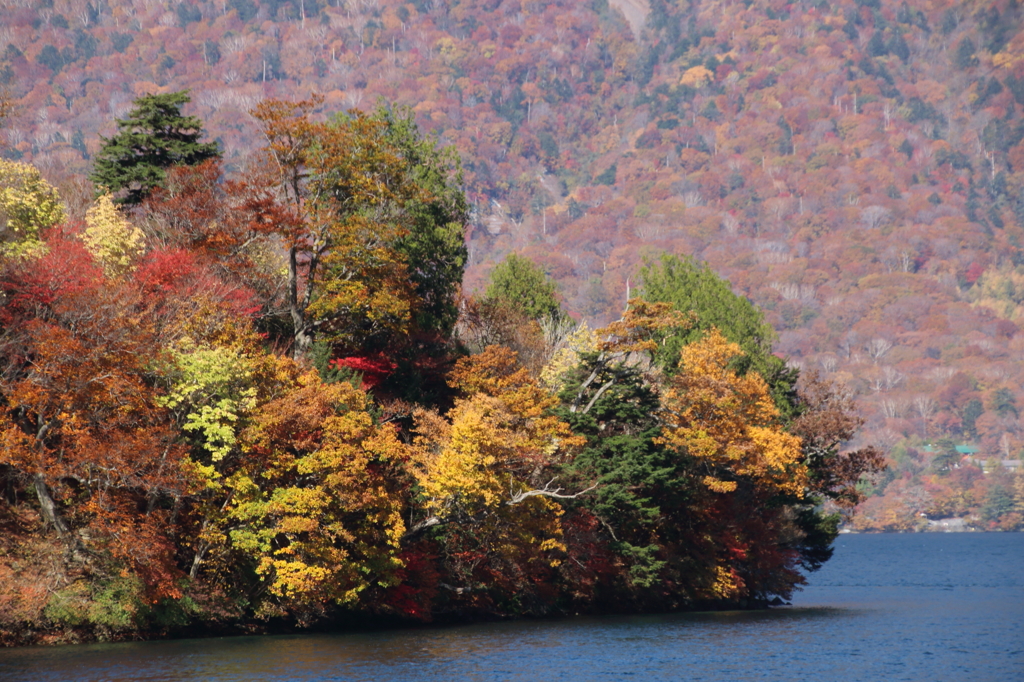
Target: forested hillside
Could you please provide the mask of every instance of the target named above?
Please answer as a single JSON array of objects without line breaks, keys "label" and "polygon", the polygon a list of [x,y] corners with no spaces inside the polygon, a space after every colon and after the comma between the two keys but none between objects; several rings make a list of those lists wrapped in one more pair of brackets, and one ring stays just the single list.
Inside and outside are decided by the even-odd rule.
[{"label": "forested hillside", "polygon": [[976,447],[975,460],[1015,460],[1024,442],[1017,407],[1021,402],[1022,230],[1024,226],[1024,12],[1015,1],[941,2],[661,2],[333,2],[103,3],[4,0],[0,8],[0,79],[19,105],[5,132],[9,157],[38,166],[60,190],[74,216],[81,217],[93,193],[81,180],[114,124],[138,94],[192,89],[191,107],[223,149],[227,171],[243,171],[262,142],[250,110],[267,97],[301,99],[322,92],[321,112],[372,107],[379,99],[412,107],[421,127],[455,146],[462,160],[471,213],[466,290],[481,289],[491,268],[510,252],[525,254],[546,268],[571,312],[599,326],[619,317],[643,259],[666,251],[700,258],[762,308],[780,336],[774,349],[799,367],[818,370],[850,387],[867,422],[860,439],[892,451],[893,470],[872,489],[880,495],[864,516],[866,527],[911,527],[918,515],[979,515],[987,523],[1020,524],[1010,477],[998,471],[992,477],[949,454],[958,445]]}]

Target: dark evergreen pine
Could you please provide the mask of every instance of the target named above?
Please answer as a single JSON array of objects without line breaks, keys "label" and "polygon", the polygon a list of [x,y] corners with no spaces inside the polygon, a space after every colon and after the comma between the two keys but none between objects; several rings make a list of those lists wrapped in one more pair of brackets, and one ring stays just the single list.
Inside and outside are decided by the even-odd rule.
[{"label": "dark evergreen pine", "polygon": [[779,153],[785,155],[791,155],[795,153],[795,151],[792,140],[792,129],[786,120],[782,117],[780,117],[778,124],[782,131],[782,135],[779,141],[778,146]]},{"label": "dark evergreen pine", "polygon": [[873,34],[869,42],[867,50],[870,55],[874,57],[880,57],[888,54],[888,48],[884,39],[881,31],[876,29]]},{"label": "dark evergreen pine", "polygon": [[992,396],[990,408],[1002,417],[1010,417],[1017,418],[1019,415],[1015,397],[1012,391],[1004,387],[997,390]]},{"label": "dark evergreen pine", "polygon": [[907,63],[910,57],[910,49],[902,32],[896,31],[893,35],[888,44],[888,52],[895,55],[900,58],[902,62]]},{"label": "dark evergreen pine", "polygon": [[967,219],[972,222],[980,223],[981,219],[978,214],[980,207],[980,196],[975,186],[972,178],[969,179],[968,197],[965,207],[965,211]]},{"label": "dark evergreen pine", "polygon": [[962,414],[962,426],[964,434],[971,438],[977,438],[976,421],[984,412],[983,403],[976,398],[971,400],[963,407]]},{"label": "dark evergreen pine", "polygon": [[104,144],[96,159],[91,179],[95,185],[119,194],[119,202],[126,204],[137,204],[144,200],[152,190],[164,181],[167,169],[177,165],[195,165],[220,155],[216,143],[204,143],[199,141],[204,133],[201,120],[196,117],[181,115],[181,107],[191,100],[186,91],[144,96],[135,100],[135,106],[125,119],[117,119],[118,133],[111,138],[103,138]]},{"label": "dark evergreen pine", "polygon": [[968,38],[964,38],[957,46],[955,53],[954,64],[961,69],[966,69],[978,65],[979,61],[976,55],[976,49],[974,43]]}]

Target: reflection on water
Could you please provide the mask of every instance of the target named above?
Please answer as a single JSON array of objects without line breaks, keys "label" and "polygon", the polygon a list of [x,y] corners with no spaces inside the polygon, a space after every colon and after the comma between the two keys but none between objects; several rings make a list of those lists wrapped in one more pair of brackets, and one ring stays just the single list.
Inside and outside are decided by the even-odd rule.
[{"label": "reflection on water", "polygon": [[402,680],[465,679],[476,680],[596,679],[638,676],[642,679],[678,679],[679,673],[699,665],[712,667],[705,679],[743,679],[750,666],[749,657],[783,656],[787,650],[805,646],[807,633],[831,621],[853,617],[849,610],[829,608],[797,608],[764,613],[740,612],[618,618],[581,618],[550,622],[523,622],[352,635],[308,635],[103,645],[17,650],[0,657],[0,678],[44,680],[72,679],[91,680]]},{"label": "reflection on water", "polygon": [[1019,569],[1024,550],[1024,535],[845,536],[838,541],[836,557],[795,600],[796,606],[764,612],[732,612],[533,621],[356,634],[280,636],[0,650],[0,680],[44,682],[60,680],[118,681],[353,680],[395,681],[416,680],[782,680],[815,678],[821,680],[1024,680],[1024,584]]}]

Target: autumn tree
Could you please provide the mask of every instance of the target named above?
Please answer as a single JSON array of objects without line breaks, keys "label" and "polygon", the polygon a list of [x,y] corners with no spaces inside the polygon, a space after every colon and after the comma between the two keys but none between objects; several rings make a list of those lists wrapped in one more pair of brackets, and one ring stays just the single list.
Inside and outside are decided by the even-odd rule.
[{"label": "autumn tree", "polygon": [[[567,424],[549,412],[556,402],[516,361],[514,352],[493,345],[480,354],[459,361],[450,381],[465,394],[445,416],[422,410],[417,415],[413,472],[419,485],[422,515],[408,530],[406,543],[429,533],[449,557],[442,568],[455,584],[456,595],[464,595],[468,606],[504,609],[500,604],[518,594],[524,602],[542,598],[535,592],[537,580],[546,579],[551,568],[559,563],[566,546],[561,542],[561,502],[587,493],[592,487],[570,489],[568,482],[559,480],[559,465],[569,459],[582,440],[570,432]],[[483,582],[487,586],[480,592],[474,586]]]},{"label": "autumn tree", "polygon": [[142,204],[147,229],[151,232],[154,241],[166,247],[186,249],[199,255],[234,256],[233,248],[241,237],[232,233],[227,218],[233,207],[226,191],[221,160],[216,157],[194,165],[180,165],[169,168],[163,183],[153,189]]},{"label": "autumn tree", "polygon": [[321,124],[311,118],[321,99],[298,102],[266,101],[253,112],[267,139],[265,154],[285,213],[275,223],[287,251],[289,274],[287,300],[296,356],[306,356],[315,337],[355,350],[394,342],[417,330],[447,335],[455,322],[454,295],[466,257],[461,235],[468,212],[459,188],[457,165],[450,151],[436,149],[434,142],[420,139],[408,115],[380,110],[371,115],[354,111]]},{"label": "autumn tree", "polygon": [[671,303],[677,310],[694,313],[697,322],[690,328],[668,341],[659,355],[661,365],[671,370],[683,345],[695,341],[714,327],[728,340],[738,344],[743,352],[732,355],[739,373],[757,372],[768,382],[773,398],[785,418],[796,417],[795,385],[798,373],[786,367],[785,362],[771,353],[776,334],[763,315],[748,299],[733,292],[728,282],[716,275],[707,264],[699,264],[691,258],[665,254],[656,262],[648,262],[641,272],[642,287],[639,295],[647,301]]},{"label": "autumn tree", "polygon": [[252,416],[251,425],[241,434],[247,455],[223,482],[231,492],[223,510],[230,551],[251,565],[259,582],[252,594],[265,594],[271,609],[280,609],[299,619],[315,617],[326,604],[356,607],[367,590],[376,594],[394,584],[402,563],[398,557],[400,541],[407,529],[402,515],[407,478],[403,473],[408,451],[390,425],[374,423],[368,396],[346,382],[324,384],[315,372],[296,373],[277,396],[259,407]]},{"label": "autumn tree", "polygon": [[127,118],[115,121],[119,132],[111,138],[103,138],[103,148],[95,159],[94,170],[90,178],[97,187],[118,194],[120,202],[131,205],[139,204],[156,187],[162,184],[169,169],[177,165],[195,165],[220,155],[217,144],[200,142],[204,134],[202,123],[196,116],[182,116],[181,107],[190,101],[188,91],[149,95],[137,98]]},{"label": "autumn tree", "polygon": [[852,439],[865,421],[858,414],[852,396],[840,387],[826,380],[816,372],[809,372],[801,380],[797,387],[802,414],[792,423],[792,432],[799,437],[809,475],[809,492],[835,502],[843,507],[851,507],[863,499],[857,486],[863,476],[877,473],[885,468],[882,452],[870,445],[853,451],[843,451],[843,445]]},{"label": "autumn tree", "polygon": [[280,212],[267,209],[275,203],[268,188],[224,177],[220,159],[214,158],[193,166],[177,166],[170,169],[163,185],[154,189],[141,206],[142,224],[150,243],[164,252],[187,252],[191,258],[214,271],[218,279],[253,297],[253,304],[260,309],[260,317],[272,328],[274,316],[281,308],[285,284],[286,261],[272,231]]},{"label": "autumn tree", "polygon": [[[0,462],[19,489],[30,492],[47,527],[67,550],[66,563],[60,570],[83,571],[100,585],[119,574],[138,588],[125,591],[123,608],[132,610],[149,600],[179,596],[171,523],[173,503],[191,492],[192,479],[181,466],[184,454],[168,412],[156,403],[158,392],[151,381],[150,364],[160,354],[151,302],[137,289],[122,282],[106,282],[78,239],[50,238],[45,255],[31,262],[18,261],[5,266],[3,316],[19,322],[6,328],[2,346],[0,433]],[[88,588],[76,582],[52,598],[88,612]]]},{"label": "autumn tree", "polygon": [[143,233],[121,214],[109,195],[105,194],[100,196],[86,214],[86,228],[82,235],[86,248],[103,269],[108,278],[115,278],[122,275],[131,269],[144,250],[145,243]]},{"label": "autumn tree", "polygon": [[43,178],[38,170],[31,165],[0,159],[0,254],[17,256],[37,252],[43,245],[43,232],[64,221],[66,213],[63,203],[54,188]]},{"label": "autumn tree", "polygon": [[[712,505],[735,521],[733,529],[718,529],[717,576],[712,590],[723,596],[789,594],[794,584],[801,581],[788,548],[777,528],[786,521],[780,514],[782,503],[799,504],[804,497],[808,481],[808,469],[803,460],[800,438],[786,431],[766,383],[758,373],[738,374],[729,364],[741,351],[739,344],[728,341],[713,327],[706,337],[682,348],[679,371],[669,379],[663,397],[665,428],[657,442],[690,455],[698,466],[700,485],[713,495]],[[740,552],[729,551],[729,547],[741,548]]]},{"label": "autumn tree", "polygon": [[558,329],[558,323],[549,319],[539,321],[528,316],[519,308],[507,305],[499,300],[479,300],[473,296],[462,300],[460,315],[456,330],[457,338],[464,349],[474,354],[481,353],[489,346],[502,346],[516,353],[519,364],[536,376],[548,360],[547,332]]}]

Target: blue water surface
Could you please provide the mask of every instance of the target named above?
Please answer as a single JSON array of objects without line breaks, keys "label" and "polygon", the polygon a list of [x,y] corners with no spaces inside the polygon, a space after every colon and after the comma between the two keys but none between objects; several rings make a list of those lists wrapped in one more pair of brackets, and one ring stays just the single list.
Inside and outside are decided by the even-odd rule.
[{"label": "blue water surface", "polygon": [[617,680],[812,680],[822,682],[912,680],[916,681],[1015,682],[1024,678],[1024,534],[934,534],[930,535],[844,535],[837,539],[835,556],[794,599],[794,605],[765,612],[732,612],[623,617],[591,617],[351,634],[251,637],[0,650],[0,679],[5,682],[96,681],[253,681],[372,680],[376,682],[429,680],[562,681]]}]

